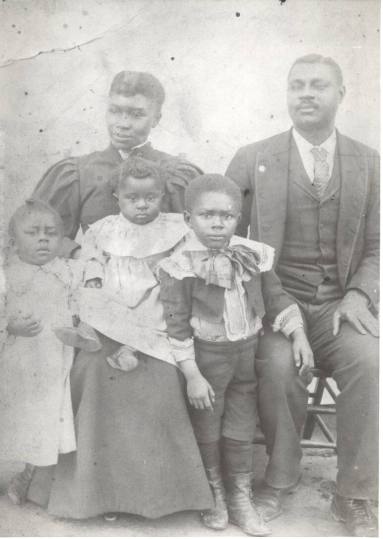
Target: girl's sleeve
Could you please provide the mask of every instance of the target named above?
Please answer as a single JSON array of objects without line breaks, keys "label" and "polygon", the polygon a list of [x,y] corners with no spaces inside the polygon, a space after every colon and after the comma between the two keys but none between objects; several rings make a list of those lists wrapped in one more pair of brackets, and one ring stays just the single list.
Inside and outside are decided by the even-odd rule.
[{"label": "girl's sleeve", "polygon": [[0,354],[7,339],[7,327],[8,321],[7,323],[6,302],[6,282],[4,272],[0,265]]},{"label": "girl's sleeve", "polygon": [[81,253],[81,259],[84,265],[84,282],[95,278],[104,279],[104,268],[106,260],[106,254],[99,248],[97,240],[98,234],[98,229],[97,225],[92,225],[86,232],[83,237]]},{"label": "girl's sleeve", "polygon": [[69,303],[70,308],[72,315],[79,316],[79,288],[83,285],[84,265],[83,261],[80,259],[68,259],[64,261],[68,266],[70,278]]},{"label": "girl's sleeve", "polygon": [[47,202],[59,212],[64,224],[64,243],[61,255],[67,258],[69,258],[74,250],[80,246],[74,240],[79,229],[81,218],[81,207],[80,184],[78,165],[78,158],[67,158],[53,165],[44,175],[33,192],[32,196]]},{"label": "girl's sleeve", "polygon": [[192,278],[185,278],[181,280],[172,277],[161,268],[159,270],[160,292],[160,299],[163,305],[169,340],[172,350],[173,356],[177,362],[183,361],[187,359],[194,359],[193,329],[190,324],[192,302],[191,301]]}]

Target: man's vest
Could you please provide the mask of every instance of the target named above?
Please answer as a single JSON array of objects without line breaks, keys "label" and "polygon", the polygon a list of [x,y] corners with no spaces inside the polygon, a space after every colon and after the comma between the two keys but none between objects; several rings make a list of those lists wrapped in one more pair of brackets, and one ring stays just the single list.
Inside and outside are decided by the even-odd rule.
[{"label": "man's vest", "polygon": [[283,288],[299,300],[317,304],[343,297],[339,284],[336,260],[336,236],[340,199],[340,188],[341,182],[339,160],[337,153],[335,157],[333,171],[321,201],[305,170],[295,142],[292,139],[291,144],[289,164],[289,179],[287,209],[284,242],[277,268],[277,272],[282,282]]}]

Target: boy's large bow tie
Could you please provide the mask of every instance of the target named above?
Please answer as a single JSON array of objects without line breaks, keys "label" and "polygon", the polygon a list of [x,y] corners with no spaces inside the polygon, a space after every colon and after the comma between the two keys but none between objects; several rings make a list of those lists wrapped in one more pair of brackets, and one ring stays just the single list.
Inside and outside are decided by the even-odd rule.
[{"label": "boy's large bow tie", "polygon": [[196,275],[205,280],[206,285],[213,284],[230,290],[233,285],[235,272],[242,276],[244,272],[252,276],[260,272],[259,266],[260,258],[256,252],[243,245],[235,245],[218,251],[214,250],[204,251],[188,251],[183,254],[189,258],[191,268]]}]

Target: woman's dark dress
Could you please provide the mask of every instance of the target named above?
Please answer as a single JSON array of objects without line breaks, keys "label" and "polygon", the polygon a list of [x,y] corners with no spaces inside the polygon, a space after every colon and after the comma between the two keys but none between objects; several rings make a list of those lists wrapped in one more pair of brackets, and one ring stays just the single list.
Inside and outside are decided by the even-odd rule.
[{"label": "woman's dark dress", "polygon": [[73,401],[77,436],[77,451],[60,457],[57,466],[36,469],[28,494],[28,499],[46,507],[49,513],[57,516],[71,518],[86,518],[109,512],[131,513],[153,518],[184,510],[202,510],[212,505],[211,494],[187,412],[178,371],[174,366],[141,354],[138,367],[129,373],[111,368],[105,359],[118,345],[105,337],[103,349],[96,353],[80,352],[76,358],[71,377]]}]

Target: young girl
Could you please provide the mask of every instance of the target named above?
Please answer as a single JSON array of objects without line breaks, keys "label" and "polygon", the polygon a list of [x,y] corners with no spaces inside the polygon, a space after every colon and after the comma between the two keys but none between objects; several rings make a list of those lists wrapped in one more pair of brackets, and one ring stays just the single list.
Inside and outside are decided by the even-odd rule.
[{"label": "young girl", "polygon": [[80,274],[74,265],[56,256],[61,246],[63,234],[63,226],[58,213],[45,203],[37,200],[28,200],[11,218],[9,228],[11,255],[5,267],[6,287],[2,298],[0,374],[0,459],[28,462],[24,472],[15,477],[7,493],[14,503],[24,502],[34,466],[45,466],[55,464],[59,454],[73,452],[76,448],[69,380],[69,374],[73,359],[73,349],[62,344],[55,334],[57,327],[72,325],[73,294],[80,280]]},{"label": "young girl", "polygon": [[[34,475],[28,495],[29,499],[47,507],[50,513],[61,517],[82,518],[111,513],[132,513],[151,518],[184,510],[201,510],[211,506],[212,498],[185,404],[180,380],[165,337],[165,324],[159,297],[159,285],[154,276],[154,268],[158,261],[168,255],[185,233],[181,215],[160,213],[161,201],[166,187],[158,166],[136,157],[121,164],[116,195],[122,213],[105,218],[91,226],[84,239],[83,255],[86,261],[85,271],[88,288],[83,288],[81,318],[98,329],[102,350],[94,353],[80,352],[76,358],[71,377],[77,432],[77,452],[61,456],[56,467],[38,470]],[[134,370],[129,367],[132,358],[137,360]],[[85,299],[91,303],[86,308]]]},{"label": "young girl", "polygon": [[267,245],[242,238],[234,235],[241,214],[241,194],[237,185],[228,178],[215,174],[199,176],[187,188],[185,194],[185,219],[192,230],[183,243],[179,245],[170,257],[160,262],[161,293],[173,354],[186,377],[193,426],[207,474],[215,499],[215,509],[203,512],[202,521],[208,527],[218,530],[227,528],[228,520],[240,527],[246,534],[257,536],[271,533],[252,503],[250,491],[253,469],[253,443],[256,421],[256,380],[254,365],[259,333],[262,327],[262,319],[265,314],[274,321],[274,329],[291,336],[293,349],[306,361],[313,359],[305,334],[299,308],[289,297],[284,295],[278,279],[272,271],[273,249]]}]

